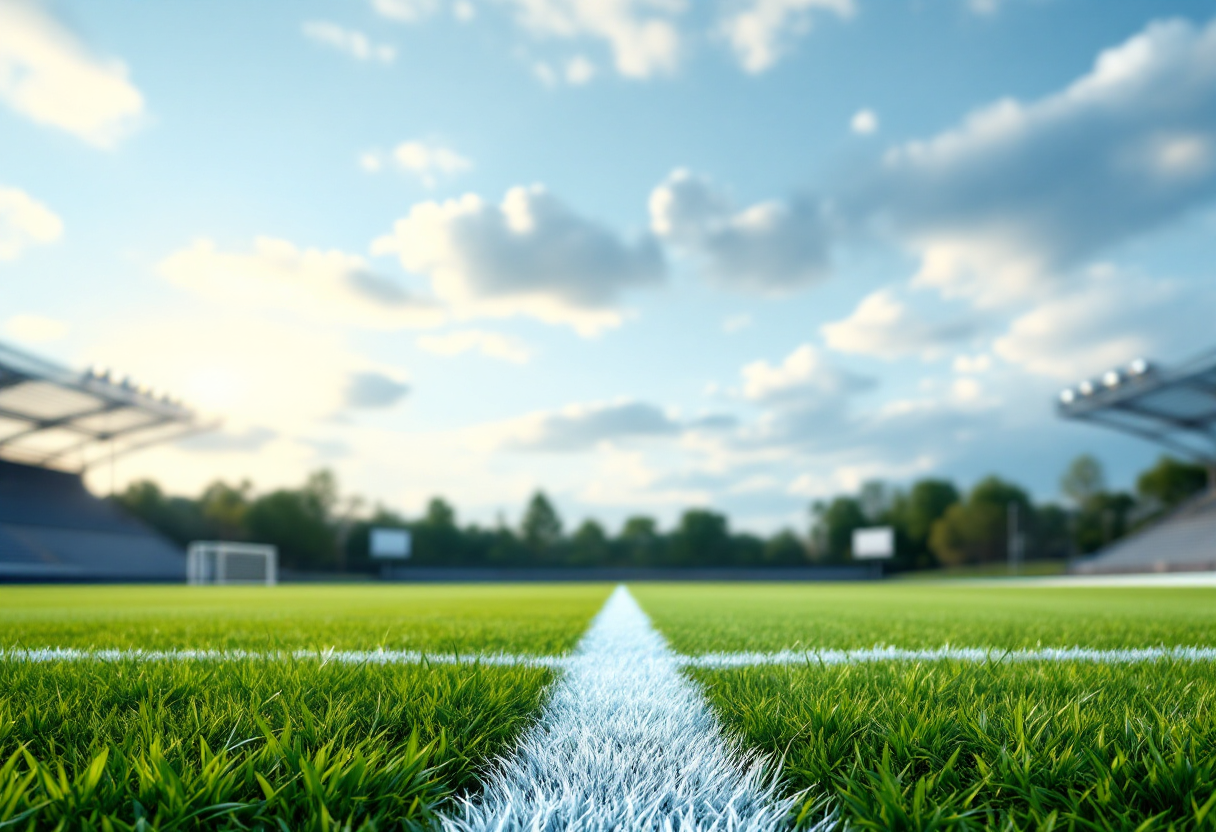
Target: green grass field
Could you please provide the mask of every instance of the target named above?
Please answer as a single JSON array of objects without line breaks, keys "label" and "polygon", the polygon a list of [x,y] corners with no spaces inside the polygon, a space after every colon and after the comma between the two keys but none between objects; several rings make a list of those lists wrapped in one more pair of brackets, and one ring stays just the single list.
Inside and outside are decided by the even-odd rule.
[{"label": "green grass field", "polygon": [[285,585],[272,588],[157,586],[115,587],[0,587],[0,648],[79,647],[164,649],[168,648],[323,649],[408,649],[444,652],[554,654],[569,650],[612,589],[606,585],[547,586],[543,585],[363,585]]},{"label": "green grass field", "polygon": [[[791,789],[807,791],[807,806],[834,807],[850,829],[1010,829],[1212,829],[1216,814],[1216,669],[1211,664],[1161,663],[1115,666],[1073,662],[995,663],[907,662],[822,666],[810,661],[802,665],[690,671],[705,687],[723,722],[747,744],[780,758]],[[903,583],[878,585],[641,586],[634,594],[681,652],[870,647],[879,644],[913,648],[951,645],[1008,648],[1043,646],[1131,647],[1216,644],[1216,589],[1013,588]]]},{"label": "green grass field", "polygon": [[[222,662],[0,662],[0,829],[179,829],[244,828],[317,829],[430,827],[437,807],[475,785],[480,768],[508,748],[535,716],[553,672],[538,668],[468,665],[355,665],[287,660]],[[271,588],[103,587],[20,587],[0,589],[0,627],[4,647],[241,648],[409,648],[439,653],[511,651],[533,655],[561,654],[572,646],[607,596],[610,586],[476,586],[283,586]]]},{"label": "green grass field", "polygon": [[[0,829],[370,829],[434,827],[435,812],[475,788],[487,762],[507,751],[540,711],[553,670],[473,664],[362,665],[286,658],[231,661],[0,661]],[[955,830],[983,829],[1186,830],[1216,827],[1216,664],[1167,661],[1118,665],[1075,662],[975,663],[943,661],[689,669],[730,732],[779,760],[788,790],[801,792],[808,819],[831,810],[850,829]],[[569,651],[610,592],[609,586],[390,586],[368,585],[224,589],[173,587],[0,587],[0,647],[406,649],[445,653],[554,655]],[[636,585],[631,591],[680,653],[871,647],[1120,647],[1216,645],[1216,589],[1039,589],[901,582],[878,585]]]},{"label": "green grass field", "polygon": [[677,650],[688,653],[722,651],[873,647],[880,644],[908,648],[937,648],[945,644],[1002,648],[1045,646],[1080,646],[1104,648],[1216,644],[1216,588],[1008,588],[945,583],[899,582],[879,584],[785,584],[705,585],[643,584],[632,589],[636,597]]}]

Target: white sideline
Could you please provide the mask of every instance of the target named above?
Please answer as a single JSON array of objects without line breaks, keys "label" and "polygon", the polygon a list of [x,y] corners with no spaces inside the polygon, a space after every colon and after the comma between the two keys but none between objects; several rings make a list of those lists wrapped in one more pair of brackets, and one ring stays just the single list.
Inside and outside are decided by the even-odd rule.
[{"label": "white sideline", "polygon": [[485,780],[482,795],[463,802],[458,815],[443,819],[446,832],[606,832],[610,830],[689,832],[696,830],[765,832],[785,827],[796,797],[784,797],[766,759],[743,751],[724,734],[699,689],[679,673],[679,659],[655,630],[624,586],[617,588],[593,622],[553,688],[539,723],[526,732],[513,756],[498,762]]},{"label": "white sideline", "polygon": [[[950,647],[911,649],[880,646],[858,650],[818,649],[799,651],[709,653],[697,655],[671,654],[671,661],[679,667],[716,668],[804,664],[835,665],[903,661],[950,661],[976,663],[1017,663],[1045,661],[1127,664],[1166,661],[1189,662],[1216,662],[1216,647],[1186,646],[1106,649],[1071,647],[1008,650],[990,647]],[[560,671],[578,662],[579,656],[548,656],[483,653],[458,654],[395,650],[333,650],[257,651],[250,650],[78,648],[0,648],[0,661],[38,663],[92,661],[109,663],[136,662],[317,661],[321,663],[399,665],[430,663],[448,665],[467,664],[542,667]]]},{"label": "white sideline", "polygon": [[814,650],[800,651],[713,653],[683,657],[682,664],[688,667],[715,668],[730,668],[766,665],[835,665],[906,661],[952,661],[974,663],[1019,663],[1043,661],[1056,662],[1084,662],[1102,664],[1126,664],[1162,661],[1199,662],[1216,661],[1216,647],[1167,647],[1100,649],[1076,647],[1005,650],[999,648],[957,647],[948,646],[926,649],[907,649],[877,646],[872,648],[852,650]]},{"label": "white sideline", "polygon": [[188,649],[155,650],[137,649],[16,648],[0,650],[0,661],[42,663],[68,661],[137,662],[212,661],[318,661],[322,663],[395,665],[402,664],[478,664],[498,666],[525,666],[561,668],[567,659],[560,656],[513,655],[504,653],[478,654],[434,654],[417,651],[385,650],[315,650],[271,651]]}]

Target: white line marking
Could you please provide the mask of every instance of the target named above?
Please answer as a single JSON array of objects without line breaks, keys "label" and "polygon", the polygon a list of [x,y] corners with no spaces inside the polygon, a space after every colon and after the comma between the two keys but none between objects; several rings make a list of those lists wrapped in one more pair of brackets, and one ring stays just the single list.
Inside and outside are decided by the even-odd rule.
[{"label": "white line marking", "polygon": [[716,653],[682,657],[682,664],[687,667],[730,668],[764,665],[791,665],[795,664],[830,665],[909,661],[952,661],[974,663],[1076,662],[1106,664],[1126,664],[1162,661],[1199,662],[1216,661],[1216,647],[1167,647],[1104,649],[1074,647],[1009,650],[994,648],[945,647],[928,649],[907,649],[877,646],[869,649],[847,650],[816,650],[800,651]]},{"label": "white line marking", "polygon": [[128,662],[192,662],[259,661],[318,661],[322,663],[398,665],[427,663],[438,664],[477,664],[499,666],[531,666],[558,669],[566,662],[566,657],[517,655],[503,653],[481,654],[433,654],[417,651],[385,650],[317,650],[271,651],[188,649],[154,650],[137,649],[19,648],[15,649],[0,649],[0,661],[40,663],[94,661],[111,663]]},{"label": "white line marking", "polygon": [[[822,649],[799,651],[710,653],[690,656],[672,654],[671,661],[682,667],[722,668],[802,664],[836,665],[904,661],[950,661],[976,663],[1018,663],[1039,661],[1126,664],[1166,661],[1189,662],[1216,662],[1216,647],[1188,646],[1102,649],[1078,647],[1042,648],[1010,650],[992,647],[948,647],[909,649],[882,646],[851,650]],[[421,664],[478,664],[490,666],[528,666],[562,670],[577,662],[577,656],[543,656],[500,653],[482,654],[458,654],[392,650],[335,650],[255,651],[246,650],[174,649],[169,650],[60,648],[0,649],[0,662],[37,663],[94,661],[107,663],[140,662],[313,661],[324,663],[394,665]]]},{"label": "white line marking", "polygon": [[489,772],[482,795],[464,802],[458,816],[444,819],[447,832],[605,832],[612,830],[670,832],[700,830],[765,832],[788,826],[787,816],[798,797],[781,797],[782,789],[764,758],[744,752],[725,735],[699,689],[679,673],[679,661],[624,587],[618,587],[595,619],[553,688],[539,723],[525,734],[516,752]]}]

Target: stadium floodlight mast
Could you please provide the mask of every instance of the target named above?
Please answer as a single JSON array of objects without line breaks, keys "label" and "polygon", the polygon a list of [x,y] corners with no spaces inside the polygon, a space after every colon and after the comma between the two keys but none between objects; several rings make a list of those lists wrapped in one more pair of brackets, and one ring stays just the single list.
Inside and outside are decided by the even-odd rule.
[{"label": "stadium floodlight mast", "polygon": [[1216,349],[1172,368],[1160,367],[1143,358],[1137,358],[1123,368],[1112,368],[1096,379],[1087,379],[1060,392],[1056,411],[1064,418],[1087,422],[1138,436],[1161,445],[1182,456],[1207,468],[1210,488],[1216,489]]},{"label": "stadium floodlight mast", "polygon": [[192,585],[256,584],[275,585],[278,577],[277,548],[272,545],[225,541],[195,541],[189,545],[187,555],[187,582]]}]

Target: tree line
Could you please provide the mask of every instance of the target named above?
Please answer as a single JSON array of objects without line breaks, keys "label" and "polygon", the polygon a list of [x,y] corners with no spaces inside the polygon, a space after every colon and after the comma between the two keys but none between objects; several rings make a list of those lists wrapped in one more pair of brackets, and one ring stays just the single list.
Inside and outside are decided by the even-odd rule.
[{"label": "tree line", "polygon": [[1169,511],[1207,487],[1206,469],[1165,456],[1138,477],[1134,493],[1109,490],[1099,461],[1083,455],[1069,465],[1060,481],[1065,503],[1034,503],[1025,488],[991,475],[964,493],[946,479],[925,478],[901,489],[880,481],[866,482],[858,491],[811,504],[806,532],[785,529],[767,537],[732,530],[725,514],[699,507],[685,511],[673,528],[664,531],[651,516],[632,516],[613,534],[595,519],[586,519],[569,531],[547,495],[538,490],[527,503],[518,526],[460,524],[453,506],[441,497],[431,499],[422,515],[411,519],[382,505],[369,509],[361,498],[342,495],[332,471],[314,471],[301,486],[257,494],[251,483],[212,482],[197,498],[167,495],[150,479],[132,483],[114,499],[124,508],[182,547],[194,540],[247,540],[277,545],[283,568],[311,572],[372,572],[379,568],[368,552],[372,527],[409,529],[414,547],[409,565],[432,567],[724,567],[757,568],[850,563],[853,530],[873,526],[892,526],[897,544],[892,569],[907,570],[999,562],[1008,558],[1010,506],[1016,506],[1017,526],[1027,560],[1062,559],[1091,553]]}]

